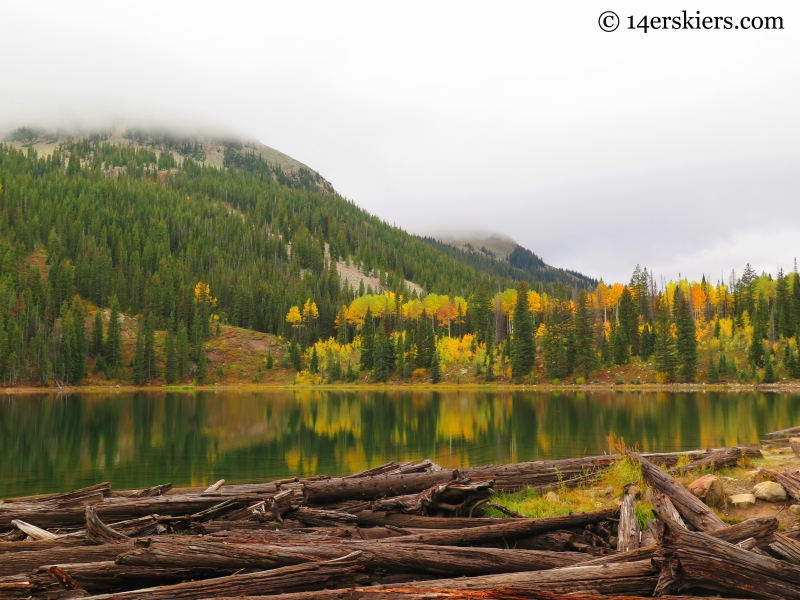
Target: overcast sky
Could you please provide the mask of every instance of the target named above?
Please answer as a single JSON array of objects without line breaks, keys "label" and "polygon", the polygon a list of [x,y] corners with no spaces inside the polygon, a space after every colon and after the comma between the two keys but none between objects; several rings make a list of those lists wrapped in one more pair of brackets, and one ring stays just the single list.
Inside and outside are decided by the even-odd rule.
[{"label": "overcast sky", "polygon": [[[505,233],[553,264],[609,280],[627,280],[637,262],[669,278],[729,275],[749,261],[759,270],[791,269],[800,244],[800,2],[698,0],[679,7],[707,16],[782,16],[784,31],[629,31],[628,17],[680,15],[676,2],[591,1],[549,2],[325,2],[3,2],[0,8],[5,57],[0,75],[0,129],[28,123],[90,124],[113,118],[211,126],[238,131],[301,160],[330,180],[338,191],[369,211],[414,233],[483,228]],[[597,26],[602,11],[613,10],[623,19],[618,30],[607,34]]]}]

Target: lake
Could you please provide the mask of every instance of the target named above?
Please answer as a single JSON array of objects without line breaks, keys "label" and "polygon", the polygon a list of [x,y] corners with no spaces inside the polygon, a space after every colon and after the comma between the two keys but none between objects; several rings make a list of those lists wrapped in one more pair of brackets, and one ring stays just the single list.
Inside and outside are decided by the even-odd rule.
[{"label": "lake", "polygon": [[176,486],[207,485],[223,477],[230,483],[322,474],[334,475],[354,472],[390,461],[430,458],[446,467],[452,467],[601,454],[608,449],[607,437],[612,433],[645,451],[674,451],[758,442],[765,432],[800,424],[800,395],[750,393],[668,393],[480,391],[406,392],[280,391],[265,392],[68,394],[12,395],[0,396],[0,498],[69,490],[109,480],[116,489],[145,487],[168,482]]}]

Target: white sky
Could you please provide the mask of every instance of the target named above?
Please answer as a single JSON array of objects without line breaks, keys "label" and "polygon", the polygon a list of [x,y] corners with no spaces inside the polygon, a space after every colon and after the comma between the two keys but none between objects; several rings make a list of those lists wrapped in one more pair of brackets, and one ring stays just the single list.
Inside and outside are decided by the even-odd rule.
[{"label": "white sky", "polygon": [[[301,160],[330,180],[338,191],[375,214],[414,233],[481,228],[504,232],[551,263],[610,280],[627,281],[637,262],[664,276],[717,277],[750,262],[759,270],[789,269],[800,250],[800,2],[696,0],[680,7],[705,16],[783,16],[784,31],[628,31],[627,15],[680,15],[674,2],[593,1],[527,2],[134,2],[3,2],[0,8],[5,59],[0,74],[0,129],[26,124],[91,124],[114,118],[234,129]],[[597,25],[602,11],[613,10],[624,20],[618,31],[605,34]]]}]

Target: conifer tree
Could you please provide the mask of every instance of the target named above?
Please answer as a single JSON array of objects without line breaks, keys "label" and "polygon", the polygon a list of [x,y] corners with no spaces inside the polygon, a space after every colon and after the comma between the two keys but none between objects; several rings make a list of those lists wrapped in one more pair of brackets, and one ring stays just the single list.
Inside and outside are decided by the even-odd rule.
[{"label": "conifer tree", "polygon": [[104,335],[103,334],[103,324],[101,310],[97,309],[95,315],[91,337],[91,342],[90,353],[93,358],[97,358],[103,354]]},{"label": "conifer tree", "polygon": [[366,313],[361,331],[361,343],[360,370],[365,371],[371,371],[374,365],[373,359],[374,351],[374,320],[370,309],[368,308]]},{"label": "conifer tree", "polygon": [[204,346],[202,339],[197,350],[197,355],[198,359],[197,364],[196,378],[198,384],[203,385],[207,382],[208,372],[208,359],[203,344]]},{"label": "conifer tree", "polygon": [[115,294],[111,299],[110,317],[107,332],[105,346],[105,360],[106,366],[112,370],[122,367],[122,345],[119,303]]},{"label": "conifer tree", "polygon": [[767,353],[765,357],[764,364],[764,372],[763,383],[775,383],[777,379],[774,369],[772,360],[771,353]]},{"label": "conifer tree", "polygon": [[597,359],[594,331],[594,318],[589,303],[589,298],[585,291],[581,291],[578,296],[576,304],[576,310],[573,320],[573,337],[575,341],[575,371],[585,379],[588,379],[596,367]]},{"label": "conifer tree", "polygon": [[713,354],[709,353],[709,361],[707,373],[707,383],[717,383],[719,380],[719,375],[717,367],[714,360]]},{"label": "conifer tree", "polygon": [[495,380],[494,367],[494,349],[491,342],[491,339],[489,339],[486,345],[487,361],[485,377],[485,382],[492,382]]},{"label": "conifer tree", "polygon": [[678,360],[676,342],[672,332],[672,322],[666,300],[663,294],[659,294],[657,305],[657,318],[655,324],[655,339],[654,353],[656,369],[666,382],[671,382],[675,380],[675,376],[678,365]]},{"label": "conifer tree", "polygon": [[0,312],[0,382],[8,382],[8,359],[10,352],[9,350],[8,337],[2,312]]},{"label": "conifer tree", "polygon": [[73,299],[71,308],[73,329],[70,333],[72,338],[71,379],[73,384],[79,384],[88,374],[87,364],[86,362],[88,347],[85,328],[86,313],[86,309],[84,304],[77,295]]},{"label": "conifer tree", "polygon": [[491,335],[491,320],[492,316],[491,301],[491,297],[485,285],[480,282],[468,306],[468,311],[472,328],[478,344],[485,343]]},{"label": "conifer tree", "polygon": [[621,324],[613,327],[613,351],[614,363],[617,365],[622,365],[627,363],[629,358],[629,338],[624,328]]},{"label": "conifer tree", "polygon": [[763,333],[756,322],[754,322],[753,330],[750,347],[749,346],[748,354],[749,362],[755,367],[761,367],[764,363],[765,356],[763,344]]},{"label": "conifer tree", "polygon": [[388,381],[390,364],[390,346],[391,342],[388,338],[384,327],[381,322],[376,328],[374,339],[373,364],[372,373],[372,380],[378,382],[383,382]]},{"label": "conifer tree", "polygon": [[645,361],[653,355],[655,343],[655,336],[653,324],[649,322],[644,325],[642,332],[640,355]]},{"label": "conifer tree", "polygon": [[309,366],[309,370],[311,374],[317,374],[319,367],[319,360],[316,345],[312,346],[312,354]]},{"label": "conifer tree", "polygon": [[397,374],[403,378],[405,377],[406,363],[403,338],[404,334],[399,331],[397,338],[395,352]]},{"label": "conifer tree", "polygon": [[789,377],[793,379],[800,379],[800,348],[798,348],[798,352],[794,353],[791,349],[791,346],[787,344],[787,351],[791,354],[792,358],[791,363],[791,369],[787,364],[787,369]]},{"label": "conifer tree", "polygon": [[679,375],[682,382],[691,382],[695,380],[697,375],[697,363],[698,359],[696,330],[688,299],[678,287],[675,294],[675,318],[677,329],[677,348],[679,364]]},{"label": "conifer tree", "polygon": [[144,319],[144,335],[145,333],[144,346],[145,374],[146,381],[150,381],[157,376],[157,368],[154,335],[154,320],[151,313]]},{"label": "conifer tree", "polygon": [[135,346],[135,352],[133,366],[133,380],[136,385],[142,385],[147,381],[146,374],[146,369],[144,323],[141,319],[138,324]]},{"label": "conifer tree", "polygon": [[517,381],[530,374],[534,365],[536,348],[534,336],[533,316],[529,309],[528,291],[526,283],[522,280],[517,287],[517,300],[514,312],[514,326],[511,350],[511,366],[513,378]]},{"label": "conifer tree", "polygon": [[718,374],[722,376],[729,376],[729,367],[727,359],[725,353],[723,352],[720,357],[718,369]]},{"label": "conifer tree", "polygon": [[440,383],[442,374],[441,371],[440,359],[439,356],[438,351],[434,351],[430,366],[430,372],[431,382],[435,384]]},{"label": "conifer tree", "polygon": [[176,348],[174,316],[171,316],[168,323],[165,338],[165,382],[168,384],[174,384],[178,379],[178,360]]},{"label": "conifer tree", "polygon": [[266,369],[271,371],[274,367],[274,360],[270,350],[267,355],[266,362]]},{"label": "conifer tree", "polygon": [[797,336],[799,342],[800,340],[800,274],[795,270],[792,275],[793,276],[792,291],[792,297],[791,301],[793,317],[793,335]]},{"label": "conifer tree", "polygon": [[181,321],[178,328],[178,333],[176,339],[177,370],[178,380],[182,381],[186,377],[189,375],[189,346],[187,328],[184,322]]},{"label": "conifer tree", "polygon": [[601,363],[604,365],[610,365],[613,361],[613,357],[611,345],[608,334],[603,332],[601,343]]},{"label": "conifer tree", "polygon": [[[635,356],[639,354],[639,348],[640,344],[638,328],[638,319],[632,295],[629,288],[625,285],[619,300],[619,327],[623,332],[627,343],[630,347],[630,355]],[[624,352],[627,356],[628,351]]]}]

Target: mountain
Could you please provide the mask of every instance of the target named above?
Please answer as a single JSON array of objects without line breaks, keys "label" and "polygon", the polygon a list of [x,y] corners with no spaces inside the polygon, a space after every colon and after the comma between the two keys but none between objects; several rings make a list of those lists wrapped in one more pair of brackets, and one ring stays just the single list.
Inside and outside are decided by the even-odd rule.
[{"label": "mountain", "polygon": [[[152,330],[185,331],[194,349],[208,332],[208,315],[225,325],[294,338],[302,327],[302,343],[341,334],[336,319],[356,296],[387,290],[411,299],[428,294],[470,297],[482,283],[489,290],[504,290],[525,279],[532,285],[548,284],[551,297],[571,298],[575,288],[588,286],[588,282],[548,267],[531,254],[513,250],[508,262],[410,234],[381,220],[335,192],[332,184],[304,164],[264,145],[230,136],[192,136],[154,130],[122,129],[81,133],[20,128],[7,136],[0,150],[0,382],[22,377],[49,382],[53,372],[66,373],[66,357],[87,347],[86,331],[77,325],[101,308],[110,324],[111,305],[137,321],[142,337],[152,336]],[[119,355],[97,342],[94,349],[122,368]],[[305,307],[302,322],[286,320],[291,307]],[[352,339],[356,325],[349,319],[344,338]]]}]

